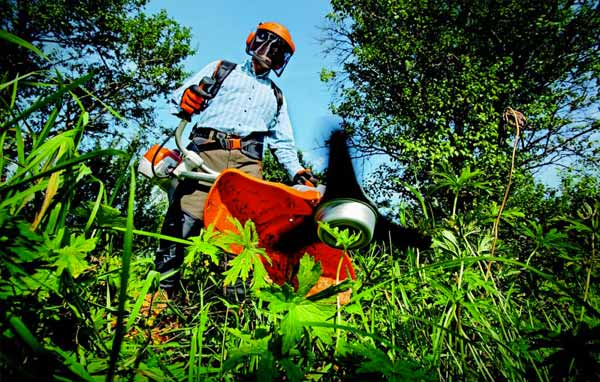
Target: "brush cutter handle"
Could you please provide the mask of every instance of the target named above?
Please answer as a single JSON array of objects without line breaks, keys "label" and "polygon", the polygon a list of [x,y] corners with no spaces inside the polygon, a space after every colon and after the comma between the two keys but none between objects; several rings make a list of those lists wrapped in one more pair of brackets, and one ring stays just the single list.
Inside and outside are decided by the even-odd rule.
[{"label": "brush cutter handle", "polygon": [[220,173],[212,169],[205,164],[203,159],[195,152],[187,149],[182,140],[182,135],[188,122],[184,119],[182,119],[175,131],[175,141],[178,148],[181,152],[183,157],[183,160],[172,173],[177,177],[210,182],[214,182]]}]

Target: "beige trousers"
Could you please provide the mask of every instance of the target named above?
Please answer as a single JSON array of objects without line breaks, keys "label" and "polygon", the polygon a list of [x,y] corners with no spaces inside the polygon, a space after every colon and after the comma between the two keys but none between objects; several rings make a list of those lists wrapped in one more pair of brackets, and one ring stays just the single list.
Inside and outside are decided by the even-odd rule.
[{"label": "beige trousers", "polygon": [[[235,168],[257,178],[262,179],[262,166],[261,161],[248,157],[239,150],[215,149],[198,153],[208,167],[216,171],[220,172],[228,168]],[[175,192],[174,203],[180,202],[181,210],[197,219],[203,220],[204,207],[211,184],[206,182],[201,182],[189,180],[184,180],[178,186]]]}]

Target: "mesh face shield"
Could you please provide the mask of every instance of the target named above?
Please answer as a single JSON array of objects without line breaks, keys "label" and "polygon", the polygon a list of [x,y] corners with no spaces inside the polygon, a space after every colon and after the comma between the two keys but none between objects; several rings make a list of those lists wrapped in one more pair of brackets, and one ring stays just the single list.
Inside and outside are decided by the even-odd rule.
[{"label": "mesh face shield", "polygon": [[251,55],[262,62],[276,73],[277,76],[280,76],[292,55],[291,49],[285,40],[284,40],[274,33],[266,30],[258,29],[255,34],[247,49],[247,53]]}]

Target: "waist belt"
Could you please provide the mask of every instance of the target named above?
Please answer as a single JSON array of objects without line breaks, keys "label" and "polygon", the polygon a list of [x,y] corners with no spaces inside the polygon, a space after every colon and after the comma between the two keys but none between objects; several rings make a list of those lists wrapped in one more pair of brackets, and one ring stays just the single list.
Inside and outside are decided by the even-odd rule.
[{"label": "waist belt", "polygon": [[262,160],[263,150],[263,144],[265,133],[253,133],[245,137],[229,134],[210,128],[196,127],[192,131],[190,138],[199,151],[205,151],[217,149],[234,150],[239,150],[246,155],[254,159]]}]

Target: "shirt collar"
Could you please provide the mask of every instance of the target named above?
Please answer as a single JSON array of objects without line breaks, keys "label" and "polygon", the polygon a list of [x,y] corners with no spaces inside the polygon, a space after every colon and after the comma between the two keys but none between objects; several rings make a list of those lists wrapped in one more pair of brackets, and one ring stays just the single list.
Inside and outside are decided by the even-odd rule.
[{"label": "shirt collar", "polygon": [[262,74],[258,75],[254,72],[254,69],[251,58],[247,58],[242,67],[244,71],[253,76],[262,79],[267,79],[269,75],[270,71],[271,70],[269,70]]}]

